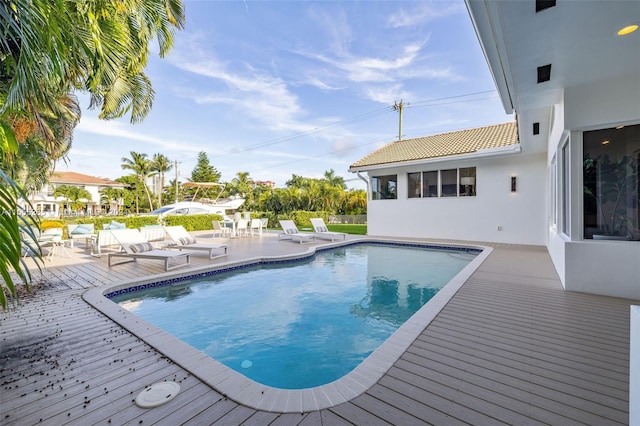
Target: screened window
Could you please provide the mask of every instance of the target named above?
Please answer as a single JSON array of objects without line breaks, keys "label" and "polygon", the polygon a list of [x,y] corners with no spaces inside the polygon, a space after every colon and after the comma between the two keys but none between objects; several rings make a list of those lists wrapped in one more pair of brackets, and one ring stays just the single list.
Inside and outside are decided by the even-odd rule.
[{"label": "screened window", "polygon": [[459,196],[476,196],[476,167],[471,167],[469,168],[459,168],[460,183]]},{"label": "screened window", "polygon": [[422,180],[423,182],[423,197],[438,197],[438,171],[430,171],[428,172],[423,172]]},{"label": "screened window", "polygon": [[408,198],[421,198],[421,172],[415,173],[408,173]]},{"label": "screened window", "polygon": [[441,197],[453,197],[457,196],[458,190],[458,186],[457,184],[458,180],[458,176],[457,169],[452,169],[448,170],[441,170]]},{"label": "screened window", "polygon": [[372,200],[391,199],[397,199],[397,175],[389,175],[383,176],[372,177]]},{"label": "screened window", "polygon": [[583,210],[584,238],[640,240],[640,213],[639,209],[640,189],[638,169],[640,161],[640,125],[583,132]]}]

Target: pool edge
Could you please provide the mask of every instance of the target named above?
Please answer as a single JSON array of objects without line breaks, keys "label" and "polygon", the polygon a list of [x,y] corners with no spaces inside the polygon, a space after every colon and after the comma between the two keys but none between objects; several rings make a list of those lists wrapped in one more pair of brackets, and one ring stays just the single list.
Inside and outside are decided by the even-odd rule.
[{"label": "pool edge", "polygon": [[[325,244],[294,255],[257,257],[236,261],[204,266],[180,272],[165,273],[88,290],[82,296],[87,303],[124,328],[227,398],[251,408],[278,413],[301,413],[329,408],[348,401],[360,395],[377,383],[445,306],[492,251],[491,247],[474,244],[457,244],[386,238],[359,238],[348,241]],[[316,251],[360,243],[372,243],[376,242],[466,248],[481,250],[479,254],[426,304],[353,370],[338,380],[321,386],[299,390],[278,389],[257,383],[135,315],[108,299],[105,295],[114,291],[174,277],[196,274],[200,272],[236,267],[258,262],[294,260],[312,256]]]}]

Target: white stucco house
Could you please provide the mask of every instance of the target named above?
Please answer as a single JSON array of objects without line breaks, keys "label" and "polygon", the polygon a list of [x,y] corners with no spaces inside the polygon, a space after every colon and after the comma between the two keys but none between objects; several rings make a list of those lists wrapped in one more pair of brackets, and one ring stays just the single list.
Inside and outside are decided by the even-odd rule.
[{"label": "white stucco house", "polygon": [[[52,174],[50,178],[49,183],[42,187],[40,191],[29,196],[32,207],[37,211],[40,216],[56,218],[61,216],[65,209],[65,201],[64,197],[55,197],[54,193],[56,186],[63,185],[73,186],[85,189],[91,194],[91,199],[86,201],[86,214],[91,215],[97,215],[101,213],[101,204],[100,191],[104,188],[115,188],[122,189],[126,186],[121,183],[104,178],[91,176],[69,171],[57,171]],[[116,199],[109,208],[112,210],[118,210],[120,206]]]},{"label": "white stucco house", "polygon": [[[640,158],[640,1],[595,1],[530,0],[514,1],[464,0],[506,112],[515,116],[516,122],[424,138],[394,142],[351,165],[350,172],[367,173],[369,185],[368,224],[371,235],[428,237],[542,245],[546,246],[565,289],[640,300],[640,179],[638,171]],[[640,424],[640,307],[631,307],[630,424]],[[505,131],[504,127],[517,126],[517,140],[491,133]],[[438,145],[443,137],[452,150]],[[488,147],[471,149],[484,142]]]},{"label": "white stucco house", "polygon": [[[442,238],[539,245],[546,245],[565,289],[640,300],[640,196],[638,168],[640,161],[640,30],[620,36],[618,30],[640,21],[640,3],[623,1],[511,1],[467,0],[468,9],[506,112],[514,115],[515,122],[415,139],[396,141],[352,164],[349,171],[367,174],[369,183],[368,228],[371,235]],[[617,240],[602,240],[614,233]]]}]

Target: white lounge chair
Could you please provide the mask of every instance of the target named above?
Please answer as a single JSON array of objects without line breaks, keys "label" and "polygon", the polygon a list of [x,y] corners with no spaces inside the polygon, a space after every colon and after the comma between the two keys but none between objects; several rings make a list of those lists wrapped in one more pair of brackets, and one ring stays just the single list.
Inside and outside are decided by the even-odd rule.
[{"label": "white lounge chair", "polygon": [[291,239],[293,241],[298,241],[300,244],[316,242],[316,234],[310,233],[300,232],[297,228],[295,224],[292,220],[280,220],[279,222],[284,232],[278,235],[279,240],[287,239]]},{"label": "white lounge chair", "polygon": [[[146,241],[138,229],[117,229],[110,231],[112,235],[120,245],[123,251],[116,253],[109,253],[108,258],[108,263],[109,267],[119,264],[131,262],[141,259],[162,260],[164,264],[165,271],[190,264],[190,254],[186,253],[155,249],[152,244]],[[127,258],[130,259],[123,262],[112,263],[112,258]],[[185,261],[173,266],[169,264],[169,260],[181,260]]]},{"label": "white lounge chair", "polygon": [[345,233],[329,231],[327,227],[322,218],[312,218],[310,220],[314,229],[315,234],[318,238],[327,239],[333,241],[337,238],[341,237],[343,240],[347,238]]},{"label": "white lounge chair", "polygon": [[[228,255],[227,254],[228,244],[199,243],[193,236],[189,234],[183,226],[166,226],[164,228],[166,233],[173,242],[164,245],[165,248],[169,249],[203,251],[208,252],[209,259],[214,259]],[[222,249],[222,253],[218,252]]]}]

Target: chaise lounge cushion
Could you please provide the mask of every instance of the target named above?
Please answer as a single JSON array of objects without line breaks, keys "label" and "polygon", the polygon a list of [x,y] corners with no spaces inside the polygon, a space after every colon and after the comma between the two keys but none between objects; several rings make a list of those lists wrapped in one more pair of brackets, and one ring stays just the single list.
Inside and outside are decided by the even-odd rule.
[{"label": "chaise lounge cushion", "polygon": [[94,225],[92,224],[80,224],[75,227],[70,233],[70,235],[76,235],[93,234],[94,232]]},{"label": "chaise lounge cushion", "polygon": [[178,242],[182,245],[186,245],[195,244],[197,243],[197,241],[194,237],[190,236],[186,236],[186,237],[179,238]]},{"label": "chaise lounge cushion", "polygon": [[110,223],[104,226],[104,229],[108,230],[121,229],[126,229],[126,225],[125,223],[121,223],[114,220],[113,219]]},{"label": "chaise lounge cushion", "polygon": [[153,246],[151,243],[145,242],[147,243],[140,243],[128,245],[132,253],[141,253],[151,251],[155,248]]}]

